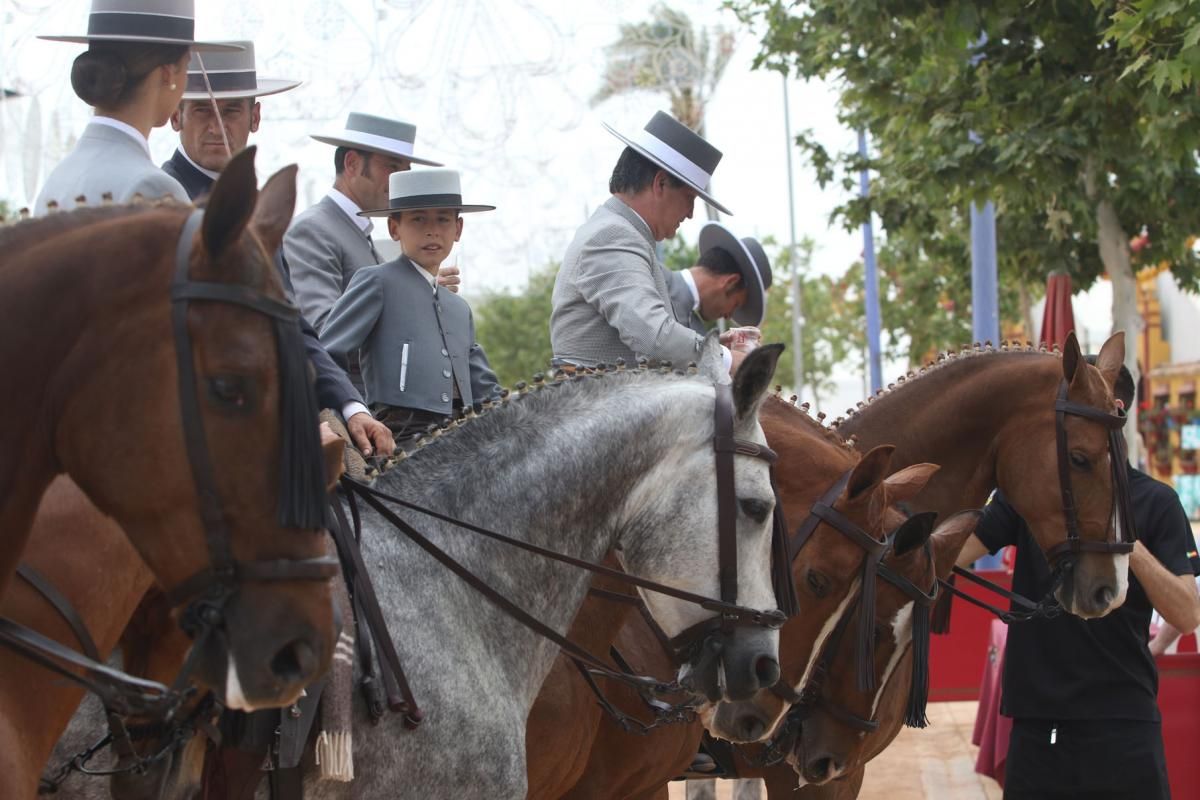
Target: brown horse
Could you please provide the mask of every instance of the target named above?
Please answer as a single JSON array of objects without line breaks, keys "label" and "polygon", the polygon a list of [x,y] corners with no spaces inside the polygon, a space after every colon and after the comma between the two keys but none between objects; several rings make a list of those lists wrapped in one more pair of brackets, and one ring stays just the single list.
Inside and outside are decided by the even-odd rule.
[{"label": "brown horse", "polygon": [[[586,688],[575,667],[561,658],[545,683],[527,724],[529,791],[530,798],[634,796],[646,776],[656,788],[679,772],[672,770],[656,782],[665,762],[689,764],[704,729],[699,723],[658,728],[646,736],[632,736],[601,716],[594,697]],[[915,466],[889,477],[891,448],[879,447],[862,457],[825,428],[777,397],[766,399],[759,416],[771,447],[778,452],[777,475],[781,501],[788,519],[803,520],[819,497],[848,472],[846,488],[831,504],[879,541],[904,519],[891,505],[911,498],[935,470],[932,465]],[[781,663],[785,681],[802,682],[815,652],[853,596],[864,551],[847,545],[842,535],[823,522],[792,564],[802,613],[788,622],[781,633],[781,652],[788,641],[790,660]],[[672,667],[658,640],[638,614],[629,615],[624,607],[594,596],[586,602],[573,628],[601,652],[611,643],[615,624],[627,616],[631,620],[616,641],[617,648],[641,674],[670,674]],[[758,717],[722,719],[718,713],[707,724],[732,729],[727,736],[752,739],[766,731]],[[638,695],[622,686],[602,682],[605,691],[625,710],[644,708]]]},{"label": "brown horse", "polygon": [[13,333],[0,338],[0,371],[21,390],[6,392],[0,420],[0,532],[0,590],[7,586],[25,543],[39,499],[55,474],[67,472],[95,505],[116,519],[160,582],[197,616],[204,610],[195,602],[211,590],[224,592],[214,607],[221,621],[209,638],[196,677],[240,707],[289,703],[330,661],[335,636],[322,533],[300,521],[310,486],[322,483],[313,458],[286,459],[284,452],[316,450],[316,421],[287,412],[311,396],[308,386],[283,379],[305,371],[286,368],[297,360],[299,334],[271,259],[289,222],[295,201],[294,168],[283,170],[257,192],[251,150],[237,156],[222,174],[203,213],[177,204],[86,209],[16,224],[0,233],[0,314]]}]

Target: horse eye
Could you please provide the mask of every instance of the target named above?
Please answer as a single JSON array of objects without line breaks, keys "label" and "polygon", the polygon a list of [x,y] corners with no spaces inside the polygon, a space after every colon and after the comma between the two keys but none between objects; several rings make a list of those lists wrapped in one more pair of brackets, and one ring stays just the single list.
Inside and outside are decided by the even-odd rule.
[{"label": "horse eye", "polygon": [[244,409],[248,403],[248,394],[246,380],[238,376],[215,376],[207,379],[210,397],[218,404],[233,409]]},{"label": "horse eye", "polygon": [[1069,458],[1072,465],[1078,469],[1083,470],[1088,470],[1092,466],[1088,456],[1078,451],[1070,451]]},{"label": "horse eye", "polygon": [[822,574],[812,570],[808,570],[806,577],[806,581],[811,591],[816,597],[821,598],[827,595],[830,589],[830,582],[828,578]]},{"label": "horse eye", "polygon": [[764,522],[767,518],[771,511],[771,505],[764,501],[753,499],[741,499],[738,504],[743,513],[758,523]]}]

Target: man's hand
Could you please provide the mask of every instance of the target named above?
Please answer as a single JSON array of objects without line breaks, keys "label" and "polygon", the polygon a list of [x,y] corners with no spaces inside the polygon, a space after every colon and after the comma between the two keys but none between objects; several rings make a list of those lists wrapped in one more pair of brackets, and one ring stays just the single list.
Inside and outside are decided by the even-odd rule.
[{"label": "man's hand", "polygon": [[369,457],[377,453],[383,456],[391,456],[396,448],[393,436],[389,428],[365,412],[359,412],[346,421],[347,430],[356,446],[364,455]]},{"label": "man's hand", "polygon": [[437,277],[437,283],[452,292],[458,293],[461,284],[460,269],[456,266],[440,266]]}]

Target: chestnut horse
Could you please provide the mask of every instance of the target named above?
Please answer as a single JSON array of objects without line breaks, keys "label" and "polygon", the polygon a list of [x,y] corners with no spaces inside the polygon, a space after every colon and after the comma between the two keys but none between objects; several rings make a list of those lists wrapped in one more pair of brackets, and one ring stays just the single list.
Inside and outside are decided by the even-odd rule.
[{"label": "chestnut horse", "polygon": [[[574,665],[561,657],[544,684],[529,719],[526,733],[530,798],[542,798],[566,796],[591,797],[633,796],[647,775],[657,788],[679,772],[673,768],[662,780],[656,780],[664,762],[689,764],[704,730],[699,722],[658,728],[645,737],[630,735],[606,719],[601,725],[601,712]],[[796,522],[805,518],[819,497],[849,471],[846,488],[831,504],[862,529],[879,539],[902,522],[904,515],[889,506],[912,498],[937,467],[919,464],[889,477],[891,448],[879,446],[862,458],[831,432],[777,397],[768,397],[759,411],[765,434],[778,455],[777,480],[787,519]],[[801,647],[789,651],[790,663],[781,663],[786,680],[801,680],[811,663],[804,653],[815,654],[851,601],[856,589],[864,551],[847,545],[843,535],[823,522],[815,530],[812,543],[797,554],[792,567],[802,612],[785,625],[780,636]],[[622,618],[631,620],[615,644],[637,671],[668,675],[672,667],[658,640],[638,614],[629,615],[626,606],[590,596],[571,630],[602,652],[607,649]],[[636,693],[600,680],[605,692],[626,711],[644,708]],[[743,729],[728,733],[738,738],[755,738],[767,729],[751,716]],[[742,720],[725,721],[718,715],[708,724],[738,728]],[[607,763],[610,754],[622,763]]]},{"label": "chestnut horse", "polygon": [[315,406],[302,352],[295,308],[287,305],[282,282],[268,254],[277,249],[295,206],[295,167],[284,169],[257,192],[251,148],[229,162],[203,211],[180,205],[139,205],[85,209],[16,224],[0,233],[0,314],[12,334],[0,337],[0,369],[21,391],[6,391],[0,421],[0,532],[0,591],[9,584],[44,489],[57,473],[67,473],[97,507],[116,520],[155,575],[205,638],[195,677],[237,707],[248,708],[288,703],[330,663],[335,639],[328,577],[336,567],[324,558],[321,476]]}]

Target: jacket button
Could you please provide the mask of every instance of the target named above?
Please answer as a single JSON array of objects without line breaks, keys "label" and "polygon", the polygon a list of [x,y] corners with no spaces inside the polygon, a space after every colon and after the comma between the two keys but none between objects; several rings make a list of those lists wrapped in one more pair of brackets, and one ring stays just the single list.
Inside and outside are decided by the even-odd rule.
[{"label": "jacket button", "polygon": [[441,401],[444,402],[449,402],[450,398],[448,393],[443,392],[441,395]]},{"label": "jacket button", "polygon": [[444,369],[442,375],[443,373],[443,377],[448,378],[452,377],[451,376],[451,371],[447,369]]},{"label": "jacket button", "polygon": [[448,351],[446,348],[442,348],[441,351],[441,355],[446,356],[448,356]]}]

